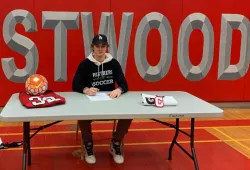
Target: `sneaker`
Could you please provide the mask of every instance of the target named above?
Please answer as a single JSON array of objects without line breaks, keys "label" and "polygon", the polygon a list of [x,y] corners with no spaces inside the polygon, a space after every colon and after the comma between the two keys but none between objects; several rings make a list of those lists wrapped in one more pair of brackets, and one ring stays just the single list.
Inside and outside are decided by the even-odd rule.
[{"label": "sneaker", "polygon": [[91,142],[84,142],[85,152],[85,161],[90,164],[94,164],[96,163],[96,159],[93,151],[93,141],[89,141]]},{"label": "sneaker", "polygon": [[111,154],[113,157],[114,162],[118,164],[122,164],[124,162],[124,158],[122,152],[121,154],[120,146],[120,142],[112,140],[110,146],[110,150]]}]

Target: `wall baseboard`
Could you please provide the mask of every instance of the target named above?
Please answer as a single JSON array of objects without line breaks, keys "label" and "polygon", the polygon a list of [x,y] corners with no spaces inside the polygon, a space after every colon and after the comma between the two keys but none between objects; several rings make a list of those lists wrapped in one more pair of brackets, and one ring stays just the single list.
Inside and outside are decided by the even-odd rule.
[{"label": "wall baseboard", "polygon": [[250,109],[250,102],[212,102],[210,103],[220,108],[225,109],[230,109],[228,108],[235,109]]}]

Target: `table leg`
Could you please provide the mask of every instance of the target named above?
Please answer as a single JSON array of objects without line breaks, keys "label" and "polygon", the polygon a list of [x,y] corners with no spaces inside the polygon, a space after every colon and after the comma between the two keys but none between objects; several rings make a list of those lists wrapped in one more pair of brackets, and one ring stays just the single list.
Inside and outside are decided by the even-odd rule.
[{"label": "table leg", "polygon": [[28,141],[28,149],[27,147],[28,151],[28,164],[30,167],[31,163],[31,155],[30,142],[30,138]]},{"label": "table leg", "polygon": [[190,144],[193,158],[195,167],[196,170],[199,170],[198,162],[197,159],[194,146],[194,129],[195,125],[194,127],[195,120],[193,117],[191,120],[191,132],[190,136],[191,134],[190,139]]},{"label": "table leg", "polygon": [[174,146],[175,143],[176,145],[176,140],[178,136],[179,132],[179,118],[176,119],[176,122],[175,131],[176,129],[174,137],[170,146],[169,151],[169,156],[168,160],[172,160],[172,150]]},{"label": "table leg", "polygon": [[[191,118],[191,130],[190,134],[186,132],[179,128],[179,118],[176,118],[176,125],[173,125],[169,123],[160,121],[161,120],[154,119],[150,119],[154,121],[170,127],[176,129],[175,134],[169,149],[169,156],[168,160],[172,160],[172,150],[175,144],[186,154],[193,160],[194,164],[196,170],[199,170],[198,162],[197,159],[194,147],[194,130],[195,124],[194,126],[195,118]],[[181,133],[189,137],[190,139],[190,144],[192,155],[177,142],[177,138],[179,133]]]},{"label": "table leg", "polygon": [[28,163],[31,164],[31,157],[30,144],[29,140],[30,141],[29,137],[30,133],[29,135],[30,131],[30,122],[23,122],[23,159],[22,170],[26,170],[26,166],[27,150],[28,152]]}]

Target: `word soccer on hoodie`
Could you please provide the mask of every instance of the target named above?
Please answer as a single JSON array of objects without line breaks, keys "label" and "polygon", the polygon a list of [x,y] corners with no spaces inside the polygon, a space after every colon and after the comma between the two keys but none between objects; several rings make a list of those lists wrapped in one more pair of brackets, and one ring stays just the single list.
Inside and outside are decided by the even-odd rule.
[{"label": "word soccer on hoodie", "polygon": [[75,75],[73,79],[72,87],[73,91],[80,92],[78,93],[83,93],[83,89],[86,87],[90,88],[93,87],[97,88],[101,91],[111,91],[115,89],[115,82],[121,90],[123,94],[124,93],[128,91],[128,85],[120,65],[118,61],[112,57],[109,53],[106,53],[106,59],[101,63],[95,59],[91,53],[88,57],[81,62],[78,67]]}]

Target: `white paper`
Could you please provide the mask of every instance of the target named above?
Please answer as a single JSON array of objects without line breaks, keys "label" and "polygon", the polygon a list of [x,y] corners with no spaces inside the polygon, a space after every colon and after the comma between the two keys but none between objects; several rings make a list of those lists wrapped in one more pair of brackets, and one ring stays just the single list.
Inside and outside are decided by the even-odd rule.
[{"label": "white paper", "polygon": [[111,100],[113,99],[109,97],[107,92],[98,92],[95,96],[91,96],[87,95],[88,98],[92,101],[104,101]]},{"label": "white paper", "polygon": [[2,141],[0,137],[0,146],[2,143]]},{"label": "white paper", "polygon": [[[163,96],[164,104],[164,105],[169,106],[175,106],[177,105],[177,101],[175,100],[173,96]],[[157,95],[145,94],[142,93],[142,103],[145,105],[155,105],[150,103],[149,104],[150,100],[149,102],[145,99],[148,98],[152,98],[153,101],[150,101],[154,103],[154,99],[156,96]]]},{"label": "white paper", "polygon": [[164,96],[163,100],[164,98],[164,105],[174,106],[177,105],[177,101],[175,100],[173,96]]}]

